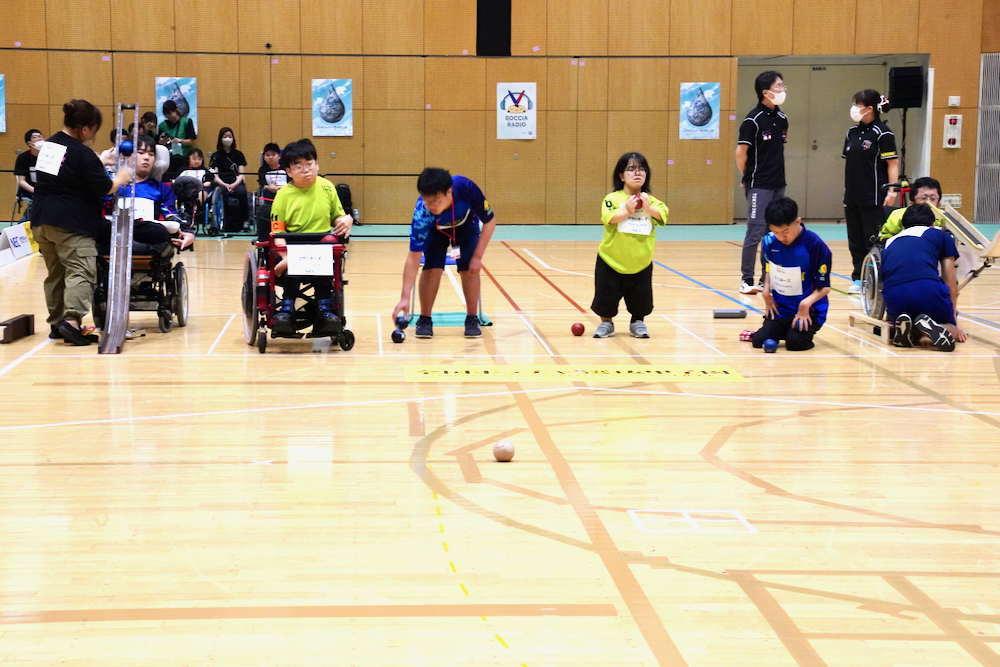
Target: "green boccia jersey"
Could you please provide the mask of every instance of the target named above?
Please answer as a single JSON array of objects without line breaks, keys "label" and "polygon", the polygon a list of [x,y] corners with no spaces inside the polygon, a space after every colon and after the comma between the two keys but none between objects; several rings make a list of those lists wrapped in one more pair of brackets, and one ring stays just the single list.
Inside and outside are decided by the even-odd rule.
[{"label": "green boccia jersey", "polygon": [[346,215],[333,184],[323,177],[317,177],[316,183],[306,189],[299,188],[290,183],[277,192],[271,210],[271,220],[285,222],[285,230],[290,233],[325,233],[331,231],[337,218]]},{"label": "green boccia jersey", "polygon": [[601,219],[604,226],[604,235],[599,248],[599,256],[613,269],[619,273],[629,275],[638,273],[650,265],[655,247],[656,237],[655,226],[665,226],[668,218],[668,207],[661,201],[649,194],[650,204],[659,211],[664,220],[658,220],[647,213],[638,211],[628,219],[616,225],[608,222],[625,204],[629,196],[623,189],[609,194],[602,201]]}]

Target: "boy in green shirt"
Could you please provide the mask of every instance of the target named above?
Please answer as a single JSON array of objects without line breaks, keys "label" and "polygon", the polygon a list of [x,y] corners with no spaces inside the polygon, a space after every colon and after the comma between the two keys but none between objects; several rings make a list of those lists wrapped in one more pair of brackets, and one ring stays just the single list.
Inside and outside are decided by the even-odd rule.
[{"label": "boy in green shirt", "polygon": [[667,225],[668,206],[649,194],[648,182],[650,173],[648,162],[643,155],[633,152],[624,154],[617,162],[613,175],[615,191],[605,197],[602,207],[602,221],[605,231],[599,249],[595,271],[595,294],[591,308],[602,320],[595,333],[594,338],[607,338],[615,335],[612,318],[617,315],[620,301],[624,297],[627,309],[631,315],[630,335],[639,338],[650,338],[643,318],[653,310],[652,273],[652,258],[655,247],[655,227]]},{"label": "boy in green shirt", "polygon": [[[281,158],[281,164],[292,182],[279,190],[275,196],[271,211],[272,230],[276,228],[291,233],[327,233],[331,231],[343,239],[350,235],[353,218],[345,213],[334,186],[330,181],[318,176],[319,169],[316,148],[308,138],[286,145]],[[332,280],[319,276],[314,282],[314,292],[317,303],[317,320],[313,328],[313,337],[333,336],[340,330],[340,320],[332,311]],[[282,303],[272,322],[272,331],[278,335],[295,335],[295,300],[299,294],[301,283],[300,277],[285,274],[283,282]],[[288,266],[285,259],[274,268],[279,277]]]},{"label": "boy in green shirt", "polygon": [[[940,183],[935,179],[928,177],[922,177],[913,181],[910,186],[912,203],[917,204],[930,204],[935,207],[939,207],[942,190]],[[903,230],[902,217],[907,208],[900,208],[893,211],[880,229],[880,240],[885,241],[894,236]],[[945,221],[941,218],[936,218],[934,227],[943,227]]]}]

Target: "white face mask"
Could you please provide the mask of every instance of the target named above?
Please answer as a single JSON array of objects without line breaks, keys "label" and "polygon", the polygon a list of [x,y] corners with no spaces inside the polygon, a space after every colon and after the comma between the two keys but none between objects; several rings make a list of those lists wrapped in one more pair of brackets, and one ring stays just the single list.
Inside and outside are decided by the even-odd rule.
[{"label": "white face mask", "polygon": [[782,91],[777,93],[771,93],[771,100],[776,106],[780,106],[785,102],[786,96],[786,92]]},{"label": "white face mask", "polygon": [[222,144],[227,147],[229,147],[233,145],[234,141],[234,139],[229,137],[226,137],[222,139]]},{"label": "white face mask", "polygon": [[43,145],[44,141],[45,140],[39,140],[32,145],[32,146],[36,151],[40,151]]},{"label": "white face mask", "polygon": [[859,108],[853,105],[850,109],[850,116],[853,121],[858,122],[862,122],[863,114]]}]

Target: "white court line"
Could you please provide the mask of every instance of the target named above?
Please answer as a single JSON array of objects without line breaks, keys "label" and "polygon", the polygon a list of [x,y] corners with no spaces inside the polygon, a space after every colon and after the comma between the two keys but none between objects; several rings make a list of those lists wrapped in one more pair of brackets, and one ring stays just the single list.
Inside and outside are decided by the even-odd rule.
[{"label": "white court line", "polygon": [[1000,332],[1000,328],[995,327],[989,324],[970,318],[964,316],[960,314],[959,318],[975,324],[977,324],[991,330]]},{"label": "white court line", "polygon": [[42,342],[0,370],[0,377],[6,374],[35,353],[36,352],[50,343],[52,339],[47,338]]},{"label": "white court line", "polygon": [[458,281],[453,272],[450,265],[445,265],[445,272],[459,297],[463,305],[467,305],[465,296],[461,286]]},{"label": "white court line", "polygon": [[381,317],[376,314],[377,334],[379,357],[384,355],[383,343],[382,338],[382,332]]},{"label": "white court line", "polygon": [[532,333],[541,344],[548,354],[551,357],[555,356],[553,352],[534,328],[526,318],[522,315],[520,315],[521,320],[523,321],[525,325]]},{"label": "white court line", "polygon": [[[441,400],[449,400],[522,394],[526,395],[557,392],[576,392],[585,388],[577,387],[546,388],[545,389],[489,392],[469,394],[453,394],[437,396],[321,404],[289,406],[259,407],[244,409],[114,418],[0,427],[0,431],[29,430],[53,427],[76,426],[121,423],[155,420],[176,419],[301,410],[309,410],[395,404]],[[707,398],[743,402],[757,402],[781,404],[855,408],[893,411],[943,413],[953,415],[1000,417],[1000,412],[989,412],[952,409],[837,402],[759,397],[739,395],[718,395],[648,390],[636,390],[587,386],[588,391],[656,396],[674,396],[684,398]]]},{"label": "white court line", "polygon": [[554,271],[591,278],[593,278],[593,275],[572,271],[560,269],[551,266],[546,263],[529,250],[526,248],[522,248],[522,250],[545,268]]},{"label": "white court line", "polygon": [[237,315],[233,314],[229,318],[215,340],[212,345],[206,353],[205,356],[210,356],[216,347],[218,345],[229,326]]},{"label": "white court line", "polygon": [[661,314],[662,317],[673,325],[689,334],[714,351],[721,356],[727,356],[722,352],[702,338],[698,336],[672,319],[665,315]]},{"label": "white court line", "polygon": [[[885,359],[880,355],[848,354],[811,354],[807,355],[774,355],[769,361],[781,360],[826,359]],[[937,353],[912,353],[904,356],[911,359],[925,358],[943,360],[982,359],[994,359],[998,355],[954,354],[944,355]],[[124,353],[123,354],[103,357],[101,361],[115,359],[159,358],[164,359],[203,358],[204,354],[146,354]],[[620,353],[613,356],[624,358],[653,358],[676,359],[700,358],[715,359],[719,355],[678,353],[672,354],[630,354]],[[413,359],[428,358],[481,358],[492,359],[496,355],[459,353],[445,354],[409,354],[402,352],[398,356],[409,357]],[[257,355],[248,353],[238,354],[214,354],[212,359],[237,358],[253,358],[263,361],[289,359],[280,355]],[[70,361],[77,363],[98,357],[64,354],[36,354],[32,358]],[[556,358],[607,358],[608,354],[551,354]],[[761,359],[761,352],[750,354],[726,354],[727,359]],[[520,358],[547,358],[548,354],[520,354],[504,353],[503,357]],[[378,358],[377,354],[356,354],[352,352],[351,357],[367,357]],[[324,363],[324,357],[314,358],[317,362]],[[292,358],[304,358],[301,354]]]},{"label": "white court line", "polygon": [[879,345],[876,345],[864,339],[832,326],[826,323],[826,327],[843,334],[848,337],[856,340],[862,343],[873,347],[892,356],[900,356],[899,354],[895,353],[890,350]]}]

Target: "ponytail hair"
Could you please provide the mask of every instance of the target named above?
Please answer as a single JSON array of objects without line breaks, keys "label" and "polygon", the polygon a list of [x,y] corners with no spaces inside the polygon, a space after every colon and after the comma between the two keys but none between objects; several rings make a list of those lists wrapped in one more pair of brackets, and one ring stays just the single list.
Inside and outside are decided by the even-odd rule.
[{"label": "ponytail hair", "polygon": [[96,107],[87,101],[80,99],[73,99],[63,105],[64,119],[64,125],[71,129],[78,130],[84,127],[93,127],[95,131],[100,129],[103,119],[101,111]]},{"label": "ponytail hair", "polygon": [[886,113],[891,110],[892,106],[888,99],[877,91],[872,89],[866,89],[856,93],[853,97],[853,103],[862,105],[866,107],[872,107],[875,119],[879,119],[881,113]]}]

